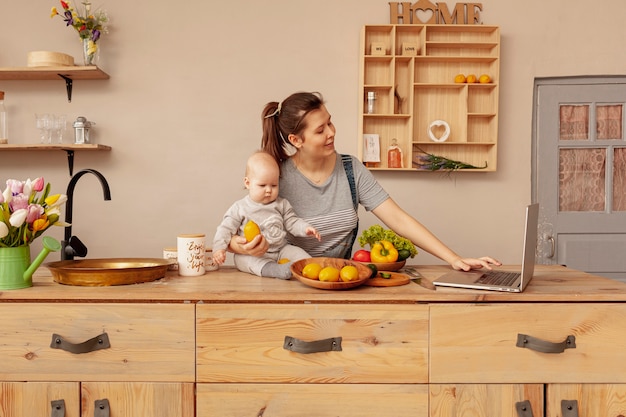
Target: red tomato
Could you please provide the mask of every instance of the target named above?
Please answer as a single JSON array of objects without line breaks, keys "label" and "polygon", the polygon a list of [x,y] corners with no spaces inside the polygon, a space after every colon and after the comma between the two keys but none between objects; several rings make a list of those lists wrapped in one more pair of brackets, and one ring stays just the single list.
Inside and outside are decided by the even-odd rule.
[{"label": "red tomato", "polygon": [[364,250],[359,250],[354,253],[352,260],[356,261],[361,262],[371,262],[370,251]]}]

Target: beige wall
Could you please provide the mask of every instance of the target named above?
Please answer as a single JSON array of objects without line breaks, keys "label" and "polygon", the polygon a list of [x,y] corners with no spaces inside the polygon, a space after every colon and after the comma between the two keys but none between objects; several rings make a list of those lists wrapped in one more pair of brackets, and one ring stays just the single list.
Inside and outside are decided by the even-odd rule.
[{"label": "beige wall", "polygon": [[[364,24],[389,23],[389,3],[381,0],[303,0],[225,1],[186,0],[181,2],[152,1],[94,0],[94,5],[102,4],[111,17],[110,31],[101,42],[100,66],[112,77],[107,81],[75,81],[72,103],[67,103],[63,81],[0,81],[10,112],[10,139],[12,143],[37,143],[33,114],[37,112],[67,113],[72,120],[81,114],[96,122],[94,141],[112,146],[112,152],[77,152],[74,169],[93,168],[105,174],[111,186],[113,200],[105,203],[95,177],[83,177],[76,188],[73,230],[90,249],[89,257],[132,256],[161,256],[162,247],[174,245],[178,233],[202,232],[211,237],[227,206],[243,195],[242,178],[245,158],[260,144],[260,112],[264,104],[303,89],[323,92],[337,128],[336,145],[340,152],[356,153],[359,31]],[[605,0],[590,7],[588,0],[523,1],[483,0],[482,22],[501,26],[500,137],[498,172],[485,174],[375,173],[394,199],[460,253],[468,256],[493,255],[508,263],[519,263],[522,207],[531,200],[531,144],[533,79],[548,76],[624,74],[626,57],[623,52],[625,1]],[[76,33],[60,20],[47,17],[54,0],[3,1],[0,17],[0,67],[24,66],[29,50],[50,50],[68,53],[79,59],[80,47]],[[0,152],[0,180],[43,176],[54,184],[53,191],[64,192],[69,179],[64,152]],[[437,260],[421,252],[413,263],[433,263]],[[362,214],[362,228],[378,222],[373,215]],[[62,238],[62,229],[54,229],[54,237]]]}]

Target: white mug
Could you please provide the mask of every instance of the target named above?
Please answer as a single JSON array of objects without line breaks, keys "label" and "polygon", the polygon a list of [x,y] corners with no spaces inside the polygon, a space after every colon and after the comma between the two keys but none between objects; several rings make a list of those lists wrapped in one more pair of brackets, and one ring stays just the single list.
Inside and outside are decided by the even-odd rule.
[{"label": "white mug", "polygon": [[182,234],[177,236],[178,268],[178,273],[182,276],[197,276],[205,274],[205,234]]}]

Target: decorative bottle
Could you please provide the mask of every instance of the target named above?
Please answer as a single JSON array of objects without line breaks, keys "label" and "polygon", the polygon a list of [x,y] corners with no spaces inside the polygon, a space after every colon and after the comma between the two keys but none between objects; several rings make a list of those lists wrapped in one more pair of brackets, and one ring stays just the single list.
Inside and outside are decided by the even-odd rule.
[{"label": "decorative bottle", "polygon": [[388,168],[403,168],[403,156],[402,151],[398,145],[396,140],[397,139],[393,138],[391,144],[388,149]]},{"label": "decorative bottle", "polygon": [[4,144],[8,143],[8,139],[7,112],[4,103],[4,91],[0,91],[0,144]]}]

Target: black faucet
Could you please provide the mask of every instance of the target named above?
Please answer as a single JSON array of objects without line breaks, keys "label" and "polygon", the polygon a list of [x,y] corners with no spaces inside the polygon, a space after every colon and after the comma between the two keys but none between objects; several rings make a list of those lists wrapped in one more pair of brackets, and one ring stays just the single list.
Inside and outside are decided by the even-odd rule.
[{"label": "black faucet", "polygon": [[84,175],[90,173],[96,176],[100,182],[103,190],[104,200],[111,200],[110,187],[105,177],[99,172],[93,169],[83,169],[75,174],[69,182],[66,194],[67,196],[66,207],[65,222],[71,224],[65,228],[65,234],[63,242],[62,240],[61,260],[73,260],[74,256],[86,257],[87,253],[87,248],[76,236],[72,236],[72,228],[73,196],[75,187],[79,179]]}]

